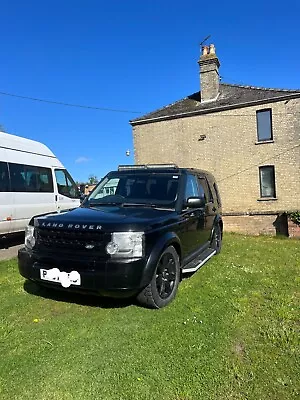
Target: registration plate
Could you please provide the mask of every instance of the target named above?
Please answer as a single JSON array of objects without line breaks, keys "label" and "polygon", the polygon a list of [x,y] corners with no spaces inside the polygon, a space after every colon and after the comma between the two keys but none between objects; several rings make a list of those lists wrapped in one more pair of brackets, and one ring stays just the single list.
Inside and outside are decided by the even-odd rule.
[{"label": "registration plate", "polygon": [[55,282],[60,284],[64,287],[66,288],[72,286],[70,285],[75,285],[80,286],[81,284],[81,278],[80,274],[76,271],[72,271],[69,273],[62,271],[61,271],[57,268],[54,268],[50,269],[40,269],[40,278],[43,280],[51,282]]}]

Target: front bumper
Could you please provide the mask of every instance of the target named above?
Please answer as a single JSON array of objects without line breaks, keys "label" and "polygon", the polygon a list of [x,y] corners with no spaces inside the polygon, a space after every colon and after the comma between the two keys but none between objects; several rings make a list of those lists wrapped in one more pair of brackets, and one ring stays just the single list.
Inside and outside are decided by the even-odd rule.
[{"label": "front bumper", "polygon": [[[18,265],[20,274],[24,277],[30,280],[36,281],[44,285],[59,289],[96,294],[105,295],[113,297],[128,297],[138,293],[150,282],[152,276],[147,277],[146,259],[119,260],[105,259],[107,260],[93,258],[87,259],[77,257],[73,255],[40,255],[22,248],[18,253]],[[40,278],[40,269],[51,269],[55,267],[61,271],[70,272],[73,270],[78,271],[81,277],[81,282],[80,286],[71,285],[68,289],[64,289],[60,283],[45,281]]]}]

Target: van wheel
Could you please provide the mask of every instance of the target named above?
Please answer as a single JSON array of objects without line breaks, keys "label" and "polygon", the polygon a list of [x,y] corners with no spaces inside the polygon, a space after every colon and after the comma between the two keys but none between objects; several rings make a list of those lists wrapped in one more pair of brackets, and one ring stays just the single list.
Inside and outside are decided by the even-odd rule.
[{"label": "van wheel", "polygon": [[162,253],[157,263],[154,274],[150,283],[138,294],[137,299],[140,304],[149,308],[162,308],[171,302],[174,298],[176,294],[179,283],[180,275],[180,266],[178,254],[173,246],[169,246]]},{"label": "van wheel", "polygon": [[216,250],[216,254],[219,254],[221,250],[222,242],[222,232],[219,224],[217,224],[214,228],[214,229],[211,242],[211,248],[214,250]]}]

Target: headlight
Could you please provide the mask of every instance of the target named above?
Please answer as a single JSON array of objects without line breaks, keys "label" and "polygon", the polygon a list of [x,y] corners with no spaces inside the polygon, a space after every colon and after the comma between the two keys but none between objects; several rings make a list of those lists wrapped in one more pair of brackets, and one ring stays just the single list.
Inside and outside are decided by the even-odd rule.
[{"label": "headlight", "polygon": [[106,248],[106,252],[112,256],[112,257],[125,258],[143,257],[144,253],[144,232],[117,232],[112,234],[112,240],[107,244]]},{"label": "headlight", "polygon": [[28,225],[25,229],[25,247],[29,249],[31,249],[34,247],[36,240],[35,242],[34,230],[35,230],[34,226]]}]

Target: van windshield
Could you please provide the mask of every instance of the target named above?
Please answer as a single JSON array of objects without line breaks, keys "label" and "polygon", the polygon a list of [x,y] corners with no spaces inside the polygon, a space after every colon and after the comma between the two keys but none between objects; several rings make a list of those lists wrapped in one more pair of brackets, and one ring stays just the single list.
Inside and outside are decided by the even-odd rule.
[{"label": "van windshield", "polygon": [[175,174],[123,174],[114,173],[109,175],[102,180],[89,196],[87,200],[90,205],[118,204],[127,205],[154,205],[168,207],[174,207],[177,199],[179,176]]},{"label": "van windshield", "polygon": [[64,169],[55,169],[55,174],[57,183],[58,193],[64,196],[74,199],[79,199],[80,197],[80,192],[74,181],[68,171]]}]

